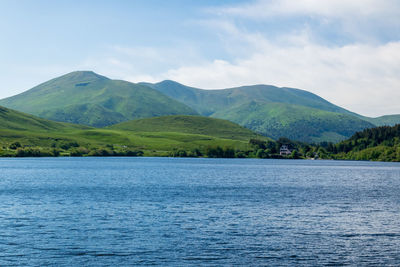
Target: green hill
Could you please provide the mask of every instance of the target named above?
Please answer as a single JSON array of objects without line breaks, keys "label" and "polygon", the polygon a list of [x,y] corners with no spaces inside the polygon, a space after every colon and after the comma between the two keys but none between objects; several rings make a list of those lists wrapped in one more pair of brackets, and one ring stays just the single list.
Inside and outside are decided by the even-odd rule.
[{"label": "green hill", "polygon": [[252,138],[261,137],[248,129],[226,120],[197,116],[192,116],[176,115],[174,116],[167,116],[136,120],[125,122],[107,127],[107,128],[112,129],[136,132],[171,132],[193,134],[198,134],[216,137],[219,138],[248,141]]},{"label": "green hill", "polygon": [[333,142],[337,142],[351,136],[355,131],[359,131],[371,127],[375,126],[352,115],[326,111],[319,109],[302,106],[283,103],[268,103],[252,101],[237,107],[214,113],[212,116],[226,119],[237,123],[255,131],[276,139],[283,136],[293,140],[299,140],[307,142],[319,142],[329,140]]},{"label": "green hill", "polygon": [[123,123],[107,128],[98,129],[86,126],[51,121],[6,108],[0,106],[0,156],[12,156],[16,155],[33,156],[53,156],[57,153],[64,155],[91,155],[95,156],[114,155],[137,155],[138,151],[143,151],[146,156],[170,156],[177,152],[195,156],[206,153],[207,147],[219,147],[237,150],[249,150],[249,139],[256,137],[266,140],[249,130],[228,121],[217,119],[194,116],[169,116],[157,118],[143,119]]},{"label": "green hill", "polygon": [[198,114],[187,106],[149,87],[120,80],[112,80],[89,71],[76,71],[51,80],[35,87],[21,94],[1,100],[0,105],[49,119],[59,121],[84,124],[99,127],[133,119],[167,115],[185,114],[192,115]]},{"label": "green hill", "polygon": [[81,129],[89,129],[90,127],[80,125],[76,125],[67,123],[61,123],[39,118],[31,115],[16,111],[0,106],[0,130],[5,130],[26,131],[27,133],[32,132],[63,131]]},{"label": "green hill", "polygon": [[2,107],[0,107],[0,146],[7,147],[14,142],[19,142],[28,146],[39,146],[50,147],[55,142],[72,142],[80,138],[74,135],[74,133],[91,129],[90,127],[79,125],[52,121]]}]

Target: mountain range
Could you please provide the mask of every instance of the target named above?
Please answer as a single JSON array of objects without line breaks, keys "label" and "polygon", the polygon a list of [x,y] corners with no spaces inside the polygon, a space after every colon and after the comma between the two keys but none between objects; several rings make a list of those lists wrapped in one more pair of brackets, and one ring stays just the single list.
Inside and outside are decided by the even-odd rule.
[{"label": "mountain range", "polygon": [[[148,86],[158,90],[166,95],[191,107],[202,115],[225,119],[232,121],[274,139],[284,136],[294,140],[310,142],[331,141],[336,142],[347,138],[357,131],[376,126],[371,117],[369,122],[360,115],[335,105],[314,94],[303,90],[291,88],[280,88],[268,85],[257,85],[217,90],[207,90],[190,87],[171,81],[165,81],[155,84],[143,83]],[[400,116],[396,117],[400,122]]]},{"label": "mountain range", "polygon": [[0,105],[48,119],[58,121],[97,127],[104,127],[131,120],[171,115],[198,115],[228,120],[243,126],[265,136],[275,139],[284,136],[294,140],[310,142],[330,141],[335,142],[343,140],[364,129],[384,125],[393,125],[400,122],[400,115],[392,115],[375,118],[366,117],[347,110],[331,103],[316,95],[304,90],[289,88],[281,88],[269,85],[256,85],[216,90],[207,90],[190,87],[169,80],[158,83],[135,83],[119,80],[113,80],[90,71],[78,71],[64,75],[41,84],[21,94],[1,100]]}]

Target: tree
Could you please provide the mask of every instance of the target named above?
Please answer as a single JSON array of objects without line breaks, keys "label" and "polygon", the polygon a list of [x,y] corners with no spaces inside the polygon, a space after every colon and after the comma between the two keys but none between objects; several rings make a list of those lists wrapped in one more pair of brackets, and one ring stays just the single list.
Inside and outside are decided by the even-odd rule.
[{"label": "tree", "polygon": [[300,159],[299,154],[297,150],[293,150],[291,154],[291,158],[295,159],[299,159],[299,157]]},{"label": "tree", "polygon": [[249,143],[257,149],[266,149],[267,147],[266,148],[267,143],[265,141],[257,139],[250,139]]},{"label": "tree", "polygon": [[21,144],[18,142],[12,142],[14,143],[10,144],[9,148],[13,150],[14,150],[21,147]]},{"label": "tree", "polygon": [[233,158],[235,157],[235,153],[234,149],[229,147],[225,147],[224,152],[224,157],[227,158]]},{"label": "tree", "polygon": [[264,151],[266,150],[261,149],[258,149],[256,153],[256,157],[259,158],[267,158],[268,154]]}]

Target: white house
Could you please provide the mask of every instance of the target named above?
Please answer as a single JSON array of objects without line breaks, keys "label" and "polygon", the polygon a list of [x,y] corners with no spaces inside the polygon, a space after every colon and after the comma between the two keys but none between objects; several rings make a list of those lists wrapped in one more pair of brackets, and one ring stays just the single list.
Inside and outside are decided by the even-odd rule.
[{"label": "white house", "polygon": [[282,156],[286,155],[290,155],[292,152],[287,145],[282,145],[280,148],[280,155]]}]

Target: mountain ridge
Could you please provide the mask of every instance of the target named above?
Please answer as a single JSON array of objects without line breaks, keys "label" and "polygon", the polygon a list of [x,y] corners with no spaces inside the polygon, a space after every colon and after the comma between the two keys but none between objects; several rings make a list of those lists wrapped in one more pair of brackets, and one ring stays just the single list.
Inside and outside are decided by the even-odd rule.
[{"label": "mountain ridge", "polygon": [[[269,85],[259,85],[245,86],[216,90],[208,90],[191,87],[170,80],[166,80],[161,82],[153,84],[145,83],[149,86],[191,107],[200,114],[217,118],[227,119],[260,133],[276,139],[283,136],[306,142],[315,142],[326,141],[337,142],[350,137],[352,133],[384,123],[393,123],[400,122],[400,115],[391,115],[380,118],[369,118],[350,111],[333,104],[319,96],[305,90],[285,87],[277,87]],[[297,118],[297,122],[292,122],[289,128],[285,123],[290,117]],[[272,107],[279,107],[275,113],[280,113],[280,117],[270,113]],[[286,113],[282,112],[282,105],[286,105]],[[317,115],[315,109],[321,110],[319,118]],[[310,120],[308,114],[313,114],[314,118]],[[301,113],[304,117],[299,117],[297,112]],[[321,121],[328,118],[328,123]]]},{"label": "mountain ridge", "polygon": [[[291,104],[299,104],[310,107],[323,109],[327,111],[337,112],[355,115],[355,113],[335,105],[317,95],[305,90],[295,88],[283,87],[278,87],[271,85],[260,84],[212,90],[198,88],[187,86],[171,80],[166,80],[161,82],[152,84],[150,83],[142,83],[155,89],[175,99],[188,104],[188,105],[197,105],[189,101],[199,101],[210,100],[209,97],[217,97],[222,95],[230,99],[230,102],[225,102],[225,104],[235,104],[239,101],[240,102],[254,100],[263,100],[266,102],[283,102]],[[212,100],[207,104],[211,103],[213,105]],[[221,108],[219,101],[218,107]],[[233,99],[236,103],[232,103]]]}]

